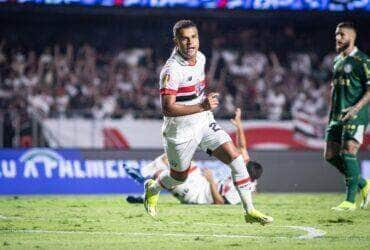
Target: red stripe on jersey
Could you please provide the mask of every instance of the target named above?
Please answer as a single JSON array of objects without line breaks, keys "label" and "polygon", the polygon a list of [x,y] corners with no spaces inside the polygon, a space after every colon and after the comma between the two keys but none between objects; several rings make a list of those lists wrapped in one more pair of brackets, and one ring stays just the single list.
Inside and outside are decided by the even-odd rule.
[{"label": "red stripe on jersey", "polygon": [[195,85],[190,86],[182,87],[178,88],[178,93],[183,93],[194,92],[195,90]]},{"label": "red stripe on jersey", "polygon": [[[191,92],[196,91],[196,86],[197,84],[189,86],[187,86],[178,88],[178,93],[187,93]],[[204,79],[198,83],[199,85],[204,86],[205,86],[206,82],[206,79]]]},{"label": "red stripe on jersey", "polygon": [[248,178],[242,179],[238,181],[235,181],[235,185],[239,186],[240,185],[244,184],[251,181],[251,179],[249,176]]},{"label": "red stripe on jersey", "polygon": [[163,95],[176,95],[177,93],[177,91],[175,90],[163,88],[161,89],[160,90],[160,94]]}]

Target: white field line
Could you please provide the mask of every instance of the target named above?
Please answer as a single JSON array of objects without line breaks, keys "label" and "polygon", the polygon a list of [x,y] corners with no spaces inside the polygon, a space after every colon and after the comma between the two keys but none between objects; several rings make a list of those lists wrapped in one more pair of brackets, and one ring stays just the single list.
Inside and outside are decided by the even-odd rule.
[{"label": "white field line", "polygon": [[193,234],[181,233],[154,233],[132,232],[112,232],[76,231],[70,231],[48,230],[28,230],[7,229],[3,230],[0,230],[0,232],[18,233],[31,234],[76,234],[99,235],[103,235],[126,236],[136,236],[153,237],[151,236],[160,237],[167,237],[165,236],[172,237],[204,237],[225,238],[279,238],[286,239],[289,237],[273,236],[259,236],[255,235],[235,234],[197,234],[191,233]]},{"label": "white field line", "polygon": [[302,235],[297,238],[301,239],[310,239],[322,237],[326,234],[326,232],[322,230],[311,227],[303,226],[285,226],[283,227],[290,228],[305,231],[308,233],[306,235]]},{"label": "white field line", "polygon": [[[99,232],[77,231],[61,231],[39,230],[9,230],[9,232],[32,233],[47,233],[66,234],[75,232],[76,233],[95,234],[100,235],[109,234],[113,235],[152,236],[168,236],[191,237],[205,237],[228,238],[286,238],[310,239],[322,237],[327,233],[324,231],[313,227],[303,226],[278,226],[268,225],[268,227],[272,227],[289,228],[306,232],[306,234],[301,235],[297,237],[295,236],[291,237],[277,236],[268,236],[246,235],[233,235],[213,234],[207,235],[185,234],[171,233],[157,234],[143,233],[139,232],[133,233],[109,232]],[[248,224],[240,225],[231,224],[211,223],[195,222],[191,225],[207,226],[228,227],[240,227],[244,228],[248,226],[253,226]],[[186,222],[173,221],[167,222],[163,222],[159,221],[155,224],[181,224],[185,225]],[[7,217],[0,215],[0,219],[9,219]],[[94,222],[98,220],[87,220],[87,222]],[[19,219],[26,219],[28,218],[12,217]],[[41,218],[36,218],[36,220],[44,220]],[[113,222],[117,222],[117,220],[112,220]],[[60,220],[61,219],[53,218],[56,220]],[[50,219],[47,220],[50,221]]]},{"label": "white field line", "polygon": [[[307,234],[298,236],[299,239],[309,239],[321,237],[325,235],[327,233],[324,231],[313,227],[303,226],[279,226],[267,225],[267,227],[274,227],[289,228],[303,231],[307,232]],[[234,227],[245,227],[249,224],[242,225],[226,224],[212,223],[208,223],[196,222],[191,224],[194,224],[192,225],[207,226],[214,226],[221,227],[219,226]],[[185,224],[185,222],[178,222],[172,221],[174,222],[169,222],[166,224]]]},{"label": "white field line", "polygon": [[76,234],[99,235],[103,235],[126,236],[142,236],[146,237],[157,236],[164,237],[168,236],[181,237],[203,237],[226,238],[276,238],[285,239],[292,238],[305,239],[303,240],[325,236],[325,232],[311,227],[295,226],[287,226],[285,227],[304,231],[308,233],[297,237],[277,236],[260,236],[256,235],[236,234],[204,234],[170,233],[154,233],[132,232],[111,232],[77,231],[70,231],[48,230],[19,230],[15,229],[5,230],[0,230],[0,231],[5,232],[14,233],[37,234]]},{"label": "white field line", "polygon": [[153,236],[160,237],[166,236],[187,237],[203,237],[226,238],[272,238],[270,237],[276,238],[288,238],[286,237],[282,237],[276,236],[278,237],[271,236],[271,237],[253,235],[241,234],[197,234],[175,233],[152,233],[134,232],[130,233],[118,232],[100,232],[78,231],[70,231],[48,230],[30,230],[7,229],[3,230],[0,230],[2,232],[16,233],[35,234],[76,234],[99,235],[105,235],[128,236],[149,236],[149,237]]},{"label": "white field line", "polygon": [[8,218],[0,214],[0,219],[6,219]]}]

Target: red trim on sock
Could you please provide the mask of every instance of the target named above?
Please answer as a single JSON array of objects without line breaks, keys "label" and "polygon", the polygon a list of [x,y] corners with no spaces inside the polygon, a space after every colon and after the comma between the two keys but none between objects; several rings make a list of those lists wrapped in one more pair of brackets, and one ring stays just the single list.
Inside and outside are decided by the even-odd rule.
[{"label": "red trim on sock", "polygon": [[248,178],[242,179],[234,182],[234,184],[238,186],[246,183],[251,181],[251,179],[249,176]]}]

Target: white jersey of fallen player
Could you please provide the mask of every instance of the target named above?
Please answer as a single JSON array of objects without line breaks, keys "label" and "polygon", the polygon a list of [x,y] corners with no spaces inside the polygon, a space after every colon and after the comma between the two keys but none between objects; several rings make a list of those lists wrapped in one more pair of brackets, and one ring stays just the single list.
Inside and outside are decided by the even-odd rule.
[{"label": "white jersey of fallen player", "polygon": [[198,167],[192,166],[189,170],[187,179],[184,183],[177,186],[170,191],[176,198],[180,200],[181,203],[190,204],[213,204],[214,200],[211,191],[210,185],[206,178],[203,175],[201,171]]},{"label": "white jersey of fallen player", "polygon": [[[195,65],[190,65],[179,53],[175,47],[173,52],[162,69],[160,75],[160,94],[164,95],[168,94],[172,95],[176,95],[176,102],[183,105],[192,105],[202,103],[205,96],[205,87],[206,83],[205,78],[205,66],[206,60],[204,55],[200,52],[197,53]],[[186,141],[194,136],[192,127],[207,123],[212,112],[206,111],[195,114],[175,117],[168,117],[164,116],[164,123],[162,129],[163,135],[168,139],[177,143]]]},{"label": "white jersey of fallen player", "polygon": [[[214,203],[214,202],[209,183],[203,175],[200,169],[192,164],[190,168],[188,173],[188,177],[184,183],[171,190],[171,193],[176,197],[183,203],[190,204],[210,204]],[[169,166],[162,160],[162,154],[153,161],[147,165],[141,168],[141,174],[146,178],[154,176],[159,171],[168,170]]]},{"label": "white jersey of fallen player", "polygon": [[[193,164],[192,164],[190,168],[188,177],[185,183],[181,184],[171,191],[172,194],[179,199],[182,203],[191,204],[213,204],[214,200],[211,191],[210,185],[206,178],[203,175],[200,169]],[[240,198],[234,185],[231,178],[221,181],[217,182],[217,188],[219,192],[229,204],[235,205],[240,203]],[[141,173],[145,178],[149,178],[155,175],[159,171],[168,170],[169,166],[162,159],[162,155],[155,159],[155,160],[141,168]],[[250,182],[251,190],[255,192],[256,186],[256,181]]]},{"label": "white jersey of fallen player", "polygon": [[[214,200],[212,194],[210,184],[204,176],[199,168],[195,166],[191,166],[187,180],[182,184],[173,189],[171,193],[183,203],[188,204],[213,204]],[[241,202],[239,195],[230,176],[227,180],[219,181],[217,184],[217,188],[222,197],[226,200],[228,204],[235,205]],[[256,191],[256,181],[247,183],[251,191]]]},{"label": "white jersey of fallen player", "polygon": [[168,170],[169,168],[168,164],[163,161],[162,158],[162,154],[155,159],[155,160],[148,164],[144,166],[140,169],[141,173],[144,178],[151,178],[159,171],[164,170]]}]

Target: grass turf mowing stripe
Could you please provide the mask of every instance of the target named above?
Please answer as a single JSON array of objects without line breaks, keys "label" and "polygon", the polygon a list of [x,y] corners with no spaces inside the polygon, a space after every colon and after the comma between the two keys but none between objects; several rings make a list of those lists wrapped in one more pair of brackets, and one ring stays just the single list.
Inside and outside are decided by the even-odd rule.
[{"label": "grass turf mowing stripe", "polygon": [[[327,233],[322,230],[311,227],[305,226],[274,226],[268,225],[271,227],[289,228],[293,229],[300,230],[307,232],[307,234],[296,237],[291,238],[306,239],[310,239],[322,237]],[[157,234],[137,233],[131,233],[109,232],[100,232],[78,231],[60,231],[38,230],[24,230],[24,233],[43,233],[41,232],[49,233],[54,232],[59,234],[73,232],[79,233],[98,234],[110,234],[117,235],[121,234],[124,235],[135,234],[136,236],[140,235],[145,236],[154,236]],[[249,235],[228,235],[214,234],[212,235],[198,235],[198,237],[202,236],[203,237],[214,237],[223,238],[221,237],[229,238],[260,238],[264,236]],[[198,222],[193,224],[208,226],[219,226],[217,227],[224,226],[228,227],[231,226],[227,224],[213,223],[204,223]],[[194,235],[172,233],[168,234],[162,234],[159,236],[176,236],[193,237]],[[159,221],[155,223],[162,224],[185,224],[185,222],[179,222],[173,221],[164,223]],[[233,225],[233,227],[244,227],[248,226],[247,224],[245,225]],[[0,215],[0,219],[7,219],[7,217]],[[289,238],[284,236],[277,236],[276,238]],[[0,230],[1,231],[7,231],[5,230]],[[231,236],[227,237],[226,236]]]},{"label": "grass turf mowing stripe", "polygon": [[39,234],[77,234],[100,235],[106,235],[129,236],[142,236],[147,237],[156,236],[167,237],[165,236],[188,237],[204,237],[227,238],[274,238],[287,239],[292,238],[305,239],[309,239],[321,237],[325,235],[325,232],[311,227],[295,226],[286,226],[286,228],[290,228],[298,230],[306,231],[308,233],[305,235],[301,235],[297,237],[277,236],[261,236],[255,235],[233,234],[196,234],[174,233],[152,233],[134,232],[130,233],[120,232],[105,232],[83,231],[70,231],[48,230],[26,230],[10,229],[0,230],[1,232],[14,233]]},{"label": "grass turf mowing stripe", "polygon": [[[152,237],[152,236],[159,237],[171,236],[184,237],[205,237],[226,238],[264,238],[267,236],[247,235],[236,235],[232,234],[228,235],[224,234],[197,234],[175,233],[153,233],[133,232],[129,233],[121,232],[111,232],[77,231],[70,231],[48,230],[28,230],[8,229],[0,230],[0,232],[9,233],[14,233],[37,234],[76,234],[99,235],[106,235],[129,236],[142,236],[147,237],[145,236]],[[269,238],[288,238],[286,237],[276,236],[266,237]]]}]

